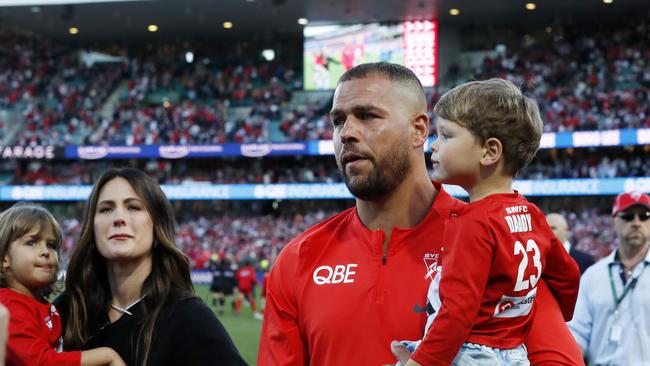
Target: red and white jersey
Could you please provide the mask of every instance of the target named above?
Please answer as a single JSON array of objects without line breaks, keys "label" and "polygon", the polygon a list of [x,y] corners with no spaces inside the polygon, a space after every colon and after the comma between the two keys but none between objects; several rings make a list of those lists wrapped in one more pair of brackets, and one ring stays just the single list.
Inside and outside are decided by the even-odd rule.
[{"label": "red and white jersey", "polygon": [[281,252],[270,273],[258,361],[258,365],[300,365],[323,366],[352,364],[367,365],[394,364],[396,360],[390,350],[390,341],[398,339],[420,339],[426,320],[426,294],[430,279],[426,276],[428,268],[439,260],[445,221],[451,208],[464,204],[440,189],[429,213],[418,226],[409,229],[396,228],[392,230],[386,255],[381,250],[385,239],[384,231],[370,231],[359,219],[355,208],[348,209],[314,226],[288,244]]},{"label": "red and white jersey", "polygon": [[79,366],[81,361],[81,352],[77,351],[67,352],[62,352],[61,323],[60,316],[53,304],[40,302],[33,298],[8,288],[0,288],[0,302],[6,306],[10,314],[6,359],[7,365],[42,365],[65,366]]},{"label": "red and white jersey", "polygon": [[413,356],[414,361],[427,365],[450,364],[464,342],[476,343],[503,349],[514,348],[524,343],[531,328],[538,282],[543,279],[555,296],[565,320],[571,320],[577,296],[580,276],[578,267],[551,231],[542,212],[518,193],[510,194],[495,194],[460,208],[446,227],[440,286],[441,305],[422,343]]},{"label": "red and white jersey", "polygon": [[256,276],[255,271],[252,266],[245,266],[238,269],[236,273],[237,285],[239,290],[243,292],[249,292],[252,290],[253,286],[257,284],[257,280]]}]

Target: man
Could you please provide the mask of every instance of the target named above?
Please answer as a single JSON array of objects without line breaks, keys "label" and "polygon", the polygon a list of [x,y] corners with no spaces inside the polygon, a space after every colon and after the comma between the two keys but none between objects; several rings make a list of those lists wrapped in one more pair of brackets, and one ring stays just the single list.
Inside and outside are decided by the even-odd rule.
[{"label": "man", "polygon": [[219,259],[218,255],[214,254],[211,258],[209,268],[212,271],[213,277],[211,285],[212,299],[212,306],[216,308],[219,315],[224,315],[225,309],[226,297],[230,297],[234,292],[234,288],[237,286],[236,273],[228,258]]},{"label": "man", "polygon": [[583,274],[586,269],[595,263],[594,259],[591,255],[576,248],[572,245],[568,239],[568,224],[564,216],[558,213],[550,213],[545,217],[548,223],[558,240],[563,243],[565,248],[569,253],[570,256],[575,260],[579,267],[581,275]]},{"label": "man", "polygon": [[650,197],[644,193],[631,192],[617,195],[613,208],[613,224],[619,245],[617,249],[587,270],[581,279],[581,284],[573,320],[568,324],[578,343],[593,365],[650,365],[650,270],[645,269],[650,265],[649,241],[650,229]]},{"label": "man", "polygon": [[[293,240],[282,250],[271,271],[258,360],[258,365],[334,365],[353,364],[377,366],[396,362],[389,345],[392,339],[418,339],[422,337],[427,311],[426,296],[430,281],[434,280],[443,245],[441,240],[446,218],[451,217],[463,203],[453,198],[429,179],[423,149],[428,137],[429,123],[424,92],[418,79],[411,71],[401,66],[387,63],[361,64],[343,74],[335,91],[331,116],[334,129],[333,140],[336,160],[347,187],[356,198],[356,206],[321,222]],[[544,321],[544,327],[553,329],[555,324],[565,331],[571,345],[572,340],[557,311],[560,321]],[[546,288],[546,301],[551,298]]]}]

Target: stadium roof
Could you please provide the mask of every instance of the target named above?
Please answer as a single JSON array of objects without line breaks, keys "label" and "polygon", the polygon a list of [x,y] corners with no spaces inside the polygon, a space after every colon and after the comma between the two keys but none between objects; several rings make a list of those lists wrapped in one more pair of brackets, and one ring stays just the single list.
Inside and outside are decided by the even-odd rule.
[{"label": "stadium roof", "polygon": [[[127,1],[81,4],[0,7],[0,24],[8,24],[58,38],[69,37],[68,31],[70,27],[79,28],[79,39],[108,40],[118,37],[134,41],[151,39],[153,37],[170,38],[202,35],[206,37],[248,36],[252,34],[271,36],[279,34],[301,34],[301,27],[296,20],[303,17],[309,20],[309,24],[354,23],[362,22],[391,21],[419,18],[438,18],[441,24],[462,25],[536,25],[541,26],[554,24],[560,19],[584,20],[592,22],[596,19],[601,22],[632,15],[637,16],[650,14],[650,7],[647,0],[614,0],[609,5],[600,0],[503,0],[485,1],[463,0],[208,0],[138,0]],[[159,26],[155,35],[146,31],[150,23]],[[532,11],[525,9],[527,2],[536,2],[536,9]],[[233,29],[225,30],[222,24],[227,21],[233,22]],[[456,7],[461,13],[457,16],[451,16],[448,11]],[[37,2],[45,4],[47,0],[29,0],[31,4]],[[60,2],[66,0],[48,0]]]}]

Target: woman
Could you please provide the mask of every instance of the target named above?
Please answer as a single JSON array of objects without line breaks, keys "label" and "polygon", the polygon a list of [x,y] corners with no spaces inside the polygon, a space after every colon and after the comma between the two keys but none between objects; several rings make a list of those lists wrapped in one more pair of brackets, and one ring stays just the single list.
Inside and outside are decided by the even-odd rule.
[{"label": "woman", "polygon": [[66,289],[57,306],[65,323],[64,343],[65,349],[86,349],[104,346],[113,348],[130,365],[245,365],[225,330],[208,307],[194,295],[188,258],[175,246],[175,227],[172,207],[157,183],[140,171],[130,168],[114,169],[105,172],[97,181],[86,204],[80,237],[68,267],[66,281]]}]

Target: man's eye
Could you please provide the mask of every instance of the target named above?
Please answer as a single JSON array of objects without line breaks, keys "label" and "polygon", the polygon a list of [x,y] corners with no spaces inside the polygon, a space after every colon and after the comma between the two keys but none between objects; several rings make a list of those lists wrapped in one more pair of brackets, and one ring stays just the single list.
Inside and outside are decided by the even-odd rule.
[{"label": "man's eye", "polygon": [[374,119],[376,116],[374,114],[370,113],[360,113],[358,117],[359,119],[363,120],[367,120]]}]

